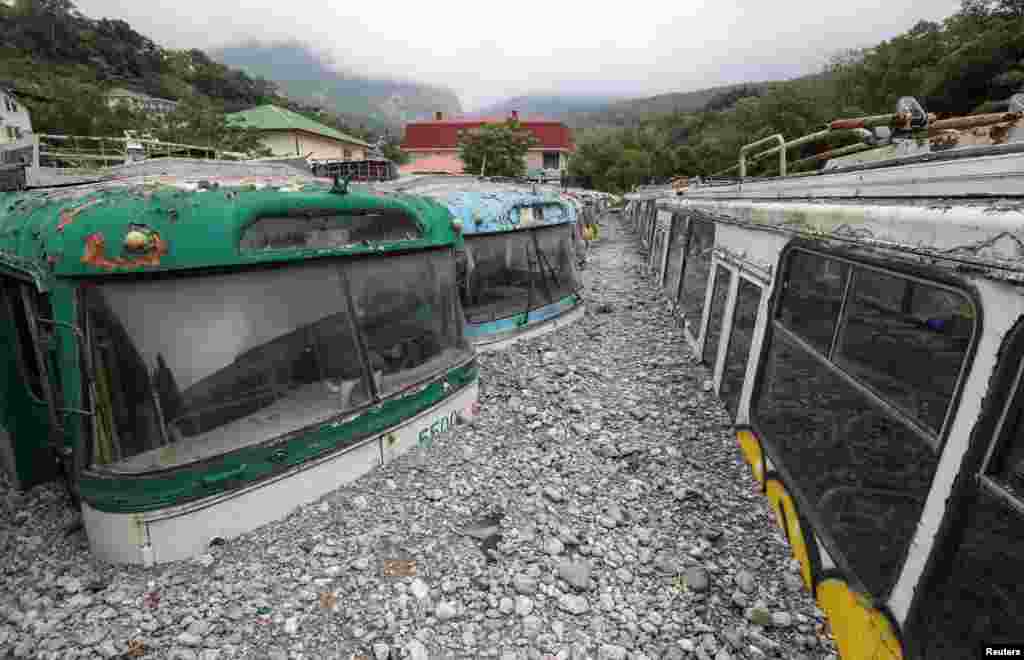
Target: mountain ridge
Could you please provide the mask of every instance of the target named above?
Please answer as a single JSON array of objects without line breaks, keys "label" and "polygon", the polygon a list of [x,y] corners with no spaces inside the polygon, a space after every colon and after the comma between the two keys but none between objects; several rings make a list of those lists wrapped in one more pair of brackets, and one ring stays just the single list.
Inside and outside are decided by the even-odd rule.
[{"label": "mountain ridge", "polygon": [[327,106],[346,120],[367,124],[375,128],[398,129],[405,122],[430,116],[436,109],[452,115],[461,113],[461,103],[453,90],[396,76],[376,77],[352,72],[302,41],[261,41],[251,40],[210,50],[210,56],[221,63],[275,82],[287,96]]}]

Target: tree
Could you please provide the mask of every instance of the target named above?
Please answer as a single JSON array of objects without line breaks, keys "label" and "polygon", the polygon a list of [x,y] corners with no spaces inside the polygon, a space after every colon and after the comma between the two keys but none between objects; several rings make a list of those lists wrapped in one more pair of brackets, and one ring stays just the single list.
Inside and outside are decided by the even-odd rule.
[{"label": "tree", "polygon": [[459,153],[467,172],[476,173],[483,171],[485,175],[498,176],[521,177],[527,172],[525,157],[529,148],[537,144],[538,140],[528,131],[522,129],[518,120],[510,119],[502,124],[486,124],[477,129],[460,132]]},{"label": "tree", "polygon": [[382,152],[387,159],[398,165],[403,165],[409,162],[410,158],[409,155],[393,144],[387,143],[382,148]]}]

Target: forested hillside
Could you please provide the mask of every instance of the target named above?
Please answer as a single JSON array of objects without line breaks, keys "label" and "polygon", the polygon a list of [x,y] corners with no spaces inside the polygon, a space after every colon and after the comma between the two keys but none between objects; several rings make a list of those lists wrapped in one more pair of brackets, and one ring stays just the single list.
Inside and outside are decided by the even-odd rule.
[{"label": "forested hillside", "polygon": [[385,128],[399,134],[403,122],[420,118],[432,117],[436,110],[451,115],[460,114],[461,107],[458,97],[449,89],[406,80],[367,77],[344,71],[326,61],[324,55],[313,50],[309,45],[293,41],[272,43],[249,42],[215,50],[210,53],[213,58],[229,66],[236,67],[254,76],[264,76],[278,83],[282,91],[292,98],[311,101],[332,109],[352,125],[364,124],[377,132]]},{"label": "forested hillside", "polygon": [[[653,179],[663,181],[674,175],[709,175],[735,163],[742,145],[779,132],[790,139],[818,130],[831,119],[893,112],[899,96],[915,96],[930,113],[957,114],[987,110],[987,102],[1004,100],[1024,87],[1024,0],[964,0],[959,11],[940,23],[921,21],[901,35],[870,48],[843,53],[832,60],[821,74],[755,88],[752,95],[729,90],[710,99],[701,111],[672,113],[646,119],[636,126],[592,132],[582,137],[570,171],[600,189],[622,191]],[[837,140],[806,146],[795,158],[840,145]]]},{"label": "forested hillside", "polygon": [[[256,145],[252,133],[227,126],[224,114],[269,102],[286,107],[353,135],[367,137],[359,128],[348,124],[333,114],[283,97],[274,83],[219,64],[201,50],[164,49],[120,20],[86,18],[70,0],[14,0],[13,5],[0,4],[0,80],[32,95],[23,98],[31,113],[35,131],[42,133],[121,136],[124,129],[150,130],[163,139],[244,151]],[[181,102],[176,112],[160,122],[125,107],[108,108],[103,95],[118,86]]]}]

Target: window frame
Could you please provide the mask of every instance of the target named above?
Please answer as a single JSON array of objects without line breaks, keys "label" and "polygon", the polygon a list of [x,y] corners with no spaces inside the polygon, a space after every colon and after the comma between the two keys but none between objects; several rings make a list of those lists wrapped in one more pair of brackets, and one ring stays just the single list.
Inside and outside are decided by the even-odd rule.
[{"label": "window frame", "polygon": [[[15,337],[18,368],[19,373],[25,385],[25,389],[34,403],[47,406],[47,384],[48,370],[45,363],[40,364],[42,348],[38,343],[38,329],[35,325],[36,312],[35,307],[26,295],[27,284],[15,278],[5,278],[2,287],[3,304],[7,305],[8,312],[15,327]],[[39,380],[39,393],[35,388],[29,375],[29,358],[35,366],[35,371]],[[33,346],[24,346],[18,315],[24,319],[25,329]]]},{"label": "window frame", "polygon": [[[835,248],[824,248],[805,239],[792,239],[780,252],[767,302],[761,301],[767,308],[766,321],[757,355],[757,363],[749,397],[749,425],[755,433],[765,455],[795,501],[799,512],[809,521],[812,533],[853,588],[867,594],[871,593],[848,562],[839,545],[824,524],[816,506],[801,489],[792,487],[797,483],[759,423],[756,404],[761,395],[768,363],[768,354],[777,333],[781,330],[785,337],[803,349],[824,368],[831,369],[883,409],[886,414],[894,414],[901,423],[907,421],[902,412],[879,397],[875,393],[838,367],[801,337],[777,320],[783,291],[783,277],[790,254],[798,250],[828,258],[842,260],[853,266],[869,266],[893,275],[914,277],[928,284],[938,284],[964,294],[973,307],[975,314],[975,326],[949,405],[951,416],[940,432],[936,459],[941,463],[951,424],[957,413],[965,382],[970,374],[981,337],[984,321],[980,295],[970,284],[939,269],[890,259],[866,256]],[[948,542],[949,531],[940,531],[933,540],[932,552]],[[849,291],[845,291],[836,326],[841,324]],[[900,583],[900,575],[883,597],[889,598]],[[918,591],[909,611],[913,617],[921,595]],[[930,497],[934,482],[934,474],[925,499]],[[921,432],[916,424],[908,424],[912,431]],[[904,569],[909,547],[902,558]],[[918,584],[924,583],[925,572]],[[808,543],[815,546],[814,539]]]},{"label": "window frame", "polygon": [[[962,284],[958,286],[947,278],[931,279],[920,273],[900,270],[900,263],[896,267],[880,265],[869,260],[860,260],[847,255],[796,245],[786,246],[780,257],[778,271],[780,275],[778,283],[779,296],[773,298],[769,319],[771,325],[778,323],[788,336],[810,351],[849,380],[856,387],[883,407],[887,412],[908,425],[940,453],[954,417],[962,388],[970,369],[973,353],[981,334],[981,322],[980,301],[973,290]],[[934,433],[905,409],[885,398],[882,394],[837,363],[835,357],[841,343],[846,326],[846,314],[856,282],[858,268],[863,269],[949,291],[962,296],[971,304],[975,317],[970,339],[957,375],[952,393],[944,414],[942,424]],[[787,271],[788,260],[793,252],[800,252],[848,264],[850,272],[845,285],[828,353],[824,355],[795,331],[787,327],[778,320],[782,298],[781,294]]]},{"label": "window frame", "polygon": [[[725,367],[734,333],[736,317],[736,310],[739,300],[739,289],[744,281],[756,287],[759,292],[753,327],[751,331],[751,339],[743,369],[743,378],[740,384],[736,400],[736,410],[732,414],[735,421],[745,416],[740,413],[744,407],[744,395],[748,388],[748,380],[753,381],[751,372],[752,361],[755,357],[758,339],[758,331],[761,325],[761,318],[765,303],[766,291],[768,287],[767,283],[752,277],[740,268],[733,268],[734,281],[730,287],[730,311],[728,328],[723,328],[724,341],[721,358],[722,367],[721,373],[716,375],[715,388],[716,393],[721,400],[722,379],[724,379]],[[746,407],[749,408],[749,401]]]},{"label": "window frame", "polygon": [[[79,367],[85,376],[82,380],[83,402],[87,402],[89,413],[89,427],[84,436],[84,459],[77,469],[94,474],[143,477],[151,477],[189,470],[253,448],[271,446],[335,423],[343,419],[351,419],[390,400],[402,398],[418,391],[431,381],[444,380],[444,373],[471,363],[477,358],[469,344],[466,357],[446,367],[444,371],[425,376],[395,391],[382,395],[373,377],[365,334],[359,325],[347,265],[358,261],[416,255],[449,252],[455,260],[454,245],[443,245],[420,249],[351,256],[296,259],[285,262],[249,264],[210,267],[197,270],[139,274],[132,279],[138,283],[150,280],[213,277],[220,275],[285,268],[327,262],[339,271],[340,285],[337,292],[349,318],[348,324],[354,336],[354,343],[362,372],[361,379],[370,395],[366,401],[349,409],[339,411],[327,420],[298,428],[229,450],[218,455],[170,467],[149,470],[136,474],[113,472],[92,463],[94,436],[93,428],[96,402],[90,388],[96,380],[93,337],[94,327],[86,308],[83,286],[101,286],[107,278],[92,278],[79,283],[74,292],[75,303],[81,314],[83,327],[83,351]],[[461,302],[456,291],[455,298],[461,309]],[[464,322],[461,314],[458,322]],[[160,423],[163,428],[164,421],[161,417]],[[37,401],[42,406],[46,401]]]}]

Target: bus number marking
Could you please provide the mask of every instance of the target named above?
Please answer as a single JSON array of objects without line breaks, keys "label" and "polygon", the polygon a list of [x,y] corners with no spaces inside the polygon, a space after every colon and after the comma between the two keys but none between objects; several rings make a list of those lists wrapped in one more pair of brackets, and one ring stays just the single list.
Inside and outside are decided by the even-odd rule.
[{"label": "bus number marking", "polygon": [[434,420],[428,427],[421,429],[418,436],[418,443],[420,447],[428,448],[432,445],[434,437],[444,433],[456,425],[457,421],[457,412],[453,411],[447,415]]}]

